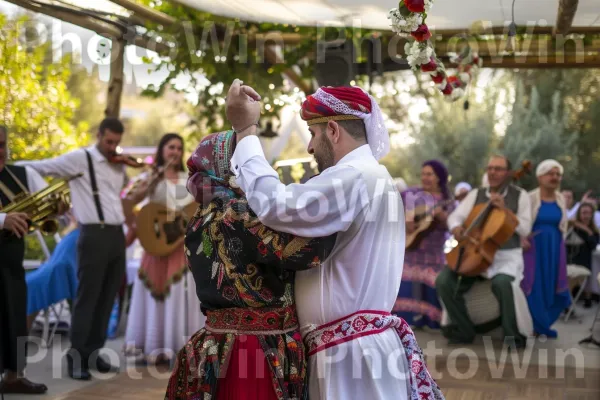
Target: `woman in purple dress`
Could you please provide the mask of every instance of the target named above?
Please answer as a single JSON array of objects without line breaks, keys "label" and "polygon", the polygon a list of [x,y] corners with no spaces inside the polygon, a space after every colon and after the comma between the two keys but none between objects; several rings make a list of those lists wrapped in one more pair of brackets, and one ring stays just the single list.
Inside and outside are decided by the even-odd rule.
[{"label": "woman in purple dress", "polygon": [[[439,330],[442,310],[435,287],[435,279],[445,264],[444,244],[449,236],[446,223],[447,217],[453,210],[455,206],[447,187],[448,181],[448,172],[444,164],[436,160],[430,160],[423,163],[421,173],[421,187],[411,188],[402,193],[406,217],[406,224],[407,242],[423,221],[431,221],[430,227],[419,236],[412,246],[407,243],[402,280],[397,299],[393,310],[394,314],[404,319],[415,328],[427,327]],[[423,212],[427,213],[424,218]]]}]

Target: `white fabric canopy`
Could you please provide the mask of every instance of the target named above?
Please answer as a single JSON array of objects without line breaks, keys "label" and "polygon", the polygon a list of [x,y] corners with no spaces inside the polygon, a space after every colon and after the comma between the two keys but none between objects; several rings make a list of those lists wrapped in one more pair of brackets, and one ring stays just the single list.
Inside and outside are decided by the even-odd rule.
[{"label": "white fabric canopy", "polygon": [[[304,26],[331,25],[358,26],[365,28],[388,30],[390,26],[387,14],[390,9],[398,7],[398,1],[394,0],[257,0],[173,0],[179,3],[220,16],[235,18],[248,21],[286,23]],[[495,26],[509,25],[511,18],[512,0],[435,0],[434,5],[429,15],[427,22],[431,29],[444,29],[469,28],[474,21],[487,21]],[[558,0],[515,0],[515,21],[522,26],[530,24],[554,26],[558,11]],[[578,10],[572,26],[600,26],[600,10],[597,0],[579,0]]]}]

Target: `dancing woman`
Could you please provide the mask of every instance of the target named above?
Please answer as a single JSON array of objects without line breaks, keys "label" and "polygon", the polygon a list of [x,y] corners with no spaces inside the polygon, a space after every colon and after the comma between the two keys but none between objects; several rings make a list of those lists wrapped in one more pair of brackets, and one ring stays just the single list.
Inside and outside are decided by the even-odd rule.
[{"label": "dancing woman", "polygon": [[320,266],[333,246],[335,237],[314,240],[276,232],[262,225],[250,209],[230,170],[230,160],[236,144],[236,135],[232,130],[205,137],[187,163],[191,173],[187,188],[201,205],[188,227],[186,239],[186,255],[196,283],[198,296],[207,319],[205,328],[198,331],[179,352],[166,394],[166,399],[192,399],[207,398],[239,400],[306,399],[307,367],[304,346],[299,330],[294,297],[294,271]]}]

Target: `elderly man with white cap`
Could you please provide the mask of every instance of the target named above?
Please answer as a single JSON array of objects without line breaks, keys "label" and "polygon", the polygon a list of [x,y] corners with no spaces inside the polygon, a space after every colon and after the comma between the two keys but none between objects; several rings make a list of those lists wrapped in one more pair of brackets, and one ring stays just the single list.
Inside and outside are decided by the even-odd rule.
[{"label": "elderly man with white cap", "polygon": [[523,242],[526,251],[524,255],[525,263],[525,274],[522,284],[533,320],[536,335],[543,335],[553,338],[557,337],[557,332],[550,328],[560,315],[571,303],[567,277],[566,260],[566,250],[564,240],[568,227],[567,211],[564,199],[559,189],[563,173],[563,166],[555,160],[549,159],[540,163],[536,170],[539,187],[529,192],[533,224],[532,232],[533,237]]}]

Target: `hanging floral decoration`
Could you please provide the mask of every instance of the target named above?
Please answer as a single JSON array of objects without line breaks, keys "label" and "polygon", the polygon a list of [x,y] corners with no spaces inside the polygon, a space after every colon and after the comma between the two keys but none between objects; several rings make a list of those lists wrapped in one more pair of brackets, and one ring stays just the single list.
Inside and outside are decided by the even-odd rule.
[{"label": "hanging floral decoration", "polygon": [[433,45],[429,40],[432,35],[426,23],[427,14],[433,6],[433,0],[400,0],[399,7],[389,11],[388,17],[391,21],[393,31],[401,37],[413,37],[413,41],[407,43],[404,48],[408,64],[414,70],[420,69],[423,73],[428,73],[433,81],[448,100],[453,101],[460,99],[465,93],[466,88],[473,76],[482,65],[482,59],[468,46],[458,55],[451,55],[450,62],[458,64],[458,75],[448,76],[443,63],[437,58]]}]

